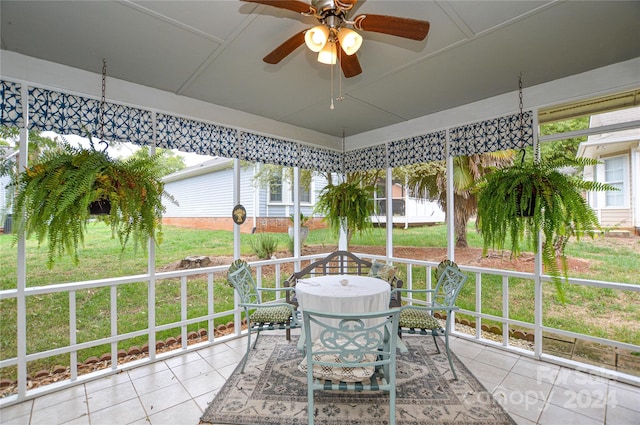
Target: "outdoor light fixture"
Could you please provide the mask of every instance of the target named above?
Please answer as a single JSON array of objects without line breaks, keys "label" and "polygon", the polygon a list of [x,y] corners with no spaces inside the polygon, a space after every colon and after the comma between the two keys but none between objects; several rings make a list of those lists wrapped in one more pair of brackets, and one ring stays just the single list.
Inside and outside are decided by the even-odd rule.
[{"label": "outdoor light fixture", "polygon": [[333,42],[328,42],[319,53],[317,58],[318,62],[331,65],[335,64],[337,59],[336,44]]},{"label": "outdoor light fixture", "polygon": [[346,55],[352,55],[356,53],[360,47],[363,40],[362,36],[355,31],[347,28],[337,28],[320,25],[307,30],[305,34],[305,43],[310,50],[319,53],[318,58],[319,62],[327,64],[336,64],[336,41],[339,41],[341,47]]},{"label": "outdoor light fixture", "polygon": [[305,34],[305,42],[307,46],[311,51],[316,52],[320,52],[324,48],[327,43],[329,39],[330,32],[329,28],[323,25],[319,25],[308,30]]},{"label": "outdoor light fixture", "polygon": [[361,46],[363,40],[362,36],[355,31],[347,28],[340,28],[337,35],[341,47],[346,54],[349,55],[355,54]]}]

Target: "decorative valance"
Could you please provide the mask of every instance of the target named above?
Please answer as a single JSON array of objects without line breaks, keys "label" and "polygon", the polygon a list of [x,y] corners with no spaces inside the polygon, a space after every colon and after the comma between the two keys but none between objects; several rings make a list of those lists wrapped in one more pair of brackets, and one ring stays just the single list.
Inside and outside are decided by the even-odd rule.
[{"label": "decorative valance", "polygon": [[2,106],[0,113],[0,125],[8,127],[18,127],[20,128],[24,126],[21,98],[21,85],[17,83],[0,80],[0,99]]},{"label": "decorative valance", "polygon": [[443,160],[444,159],[446,139],[446,131],[441,131],[435,133],[389,142],[389,167],[397,167],[419,163]]},{"label": "decorative valance", "polygon": [[241,150],[240,159],[252,162],[260,162],[290,167],[298,165],[298,144],[294,142],[243,132],[241,142]]},{"label": "decorative valance", "polygon": [[101,101],[76,95],[72,95],[44,89],[31,87],[29,91],[29,130],[36,129],[42,131],[53,131],[60,134],[71,134],[85,137],[88,133],[93,136],[103,138],[110,141],[129,142],[140,145],[150,145],[153,141],[152,113],[145,110],[129,107],[105,101],[103,123],[100,122],[101,108]]},{"label": "decorative valance", "polygon": [[525,111],[522,116],[522,121],[519,113],[457,127],[450,130],[451,146],[451,156],[466,156],[510,149],[519,150],[527,146],[533,146],[533,111]]},{"label": "decorative valance", "polygon": [[[446,131],[442,130],[343,153],[227,127],[212,123],[106,102],[104,106],[104,115],[101,121],[101,100],[29,86],[29,129],[84,136],[91,134],[111,141],[128,142],[140,145],[152,145],[154,141],[158,147],[207,155],[310,169],[326,172],[351,172],[402,166],[445,159]],[[533,111],[525,111],[522,116],[515,114],[464,125],[449,130],[450,156],[460,156],[485,153],[508,149],[520,149],[533,144]],[[0,126],[24,127],[20,83],[0,80],[0,97],[2,101]]]},{"label": "decorative valance", "polygon": [[176,149],[183,152],[190,152],[205,155],[233,158],[238,158],[237,130],[210,123],[159,113],[156,116],[156,146],[168,149]]}]

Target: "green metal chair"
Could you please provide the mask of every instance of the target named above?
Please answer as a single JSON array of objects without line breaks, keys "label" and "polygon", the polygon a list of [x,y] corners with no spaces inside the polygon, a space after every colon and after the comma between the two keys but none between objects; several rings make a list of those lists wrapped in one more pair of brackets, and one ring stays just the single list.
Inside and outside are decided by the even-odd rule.
[{"label": "green metal chair", "polygon": [[[413,304],[404,306],[400,314],[399,333],[426,335],[432,335],[438,355],[440,351],[436,336],[444,336],[446,353],[454,379],[458,380],[453,364],[449,344],[449,329],[451,329],[452,312],[459,309],[455,305],[456,299],[463,285],[467,279],[467,275],[461,272],[456,264],[449,260],[444,260],[437,268],[435,274],[437,281],[436,289],[426,290],[416,289],[412,290],[399,288],[393,291],[401,291],[405,293],[422,294],[430,294],[431,298],[430,304],[424,305]],[[446,322],[444,327],[433,315],[437,311],[446,313]]]},{"label": "green metal chair", "polygon": [[322,312],[306,309],[302,311],[305,335],[311,335],[311,325],[320,327],[319,337],[313,341],[308,337],[305,341],[305,357],[299,366],[300,371],[307,374],[308,396],[308,425],[314,425],[314,390],[386,391],[389,395],[389,424],[395,425],[396,375],[396,352],[400,309],[372,313],[344,314]]},{"label": "green metal chair", "polygon": [[261,292],[285,291],[289,288],[276,289],[272,288],[258,288],[253,278],[250,266],[243,260],[238,259],[233,262],[228,271],[227,280],[234,287],[240,298],[239,307],[244,308],[248,331],[247,348],[241,371],[243,374],[251,348],[251,332],[257,333],[252,347],[255,348],[260,332],[268,330],[300,328],[301,324],[295,307],[285,302],[262,302]]}]

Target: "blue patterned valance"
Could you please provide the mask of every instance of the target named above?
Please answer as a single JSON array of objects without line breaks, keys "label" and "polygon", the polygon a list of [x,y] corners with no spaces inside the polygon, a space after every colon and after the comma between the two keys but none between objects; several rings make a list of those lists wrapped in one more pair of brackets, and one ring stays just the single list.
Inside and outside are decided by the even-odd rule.
[{"label": "blue patterned valance", "polygon": [[191,152],[199,154],[232,158],[238,158],[237,131],[232,129],[210,123],[158,113],[156,117],[156,145],[161,148],[174,149],[184,152]]},{"label": "blue patterned valance", "polygon": [[[425,162],[444,160],[447,131],[443,130],[344,153],[314,147],[291,141],[251,133],[207,122],[134,108],[107,102],[104,111],[104,128],[100,123],[101,105],[100,100],[33,87],[29,87],[29,129],[86,136],[87,132],[110,141],[130,142],[141,145],[151,145],[155,138],[156,146],[186,152],[288,166],[294,166],[326,172],[351,172],[402,166]],[[533,144],[533,111],[528,111],[523,114],[522,124],[519,113],[452,128],[450,132],[450,156],[460,156],[478,154],[508,149],[519,149]],[[24,126],[21,98],[21,83],[0,80],[0,97],[2,101],[0,125],[19,127]]]},{"label": "blue patterned valance", "polygon": [[521,124],[520,114],[515,114],[453,128],[450,132],[451,146],[451,156],[465,156],[511,149],[518,150],[533,145],[533,111],[527,111],[523,113]]},{"label": "blue patterned valance", "polygon": [[240,159],[252,162],[261,162],[291,167],[298,165],[298,145],[297,143],[269,137],[250,133],[243,132],[241,142],[242,147],[241,150]]},{"label": "blue patterned valance", "polygon": [[5,81],[0,81],[0,100],[2,105],[2,109],[0,112],[0,125],[10,127],[23,127],[24,125],[21,98],[21,85],[17,83]]},{"label": "blue patterned valance", "polygon": [[104,127],[100,123],[101,105],[100,100],[71,95],[39,88],[29,88],[29,105],[30,109],[29,122],[29,129],[37,129],[41,131],[54,131],[61,134],[71,134],[82,136],[89,134],[111,141],[126,142],[142,145],[152,144],[153,139],[152,112],[106,102],[104,113]]},{"label": "blue patterned valance", "polygon": [[389,167],[395,167],[404,166],[419,163],[443,160],[444,159],[446,139],[446,131],[442,131],[434,133],[390,142],[388,147],[389,151]]},{"label": "blue patterned valance", "polygon": [[341,172],[342,168],[342,154],[337,152],[313,147],[305,145],[300,145],[299,168],[315,170],[322,172]]},{"label": "blue patterned valance", "polygon": [[386,149],[386,145],[379,145],[353,151],[346,152],[344,155],[344,172],[347,173],[359,171],[364,171],[374,169],[383,169],[387,167]]}]

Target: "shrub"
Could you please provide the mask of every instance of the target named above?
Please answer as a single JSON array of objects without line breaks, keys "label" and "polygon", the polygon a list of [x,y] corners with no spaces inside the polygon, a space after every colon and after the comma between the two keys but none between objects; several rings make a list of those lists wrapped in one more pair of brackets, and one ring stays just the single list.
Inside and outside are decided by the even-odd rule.
[{"label": "shrub", "polygon": [[250,239],[250,244],[255,254],[261,259],[267,259],[271,258],[277,249],[278,242],[275,237],[270,234],[262,233],[260,234],[256,234],[254,238]]}]

